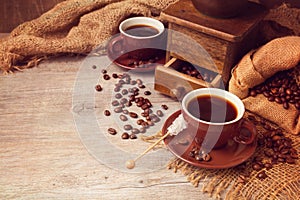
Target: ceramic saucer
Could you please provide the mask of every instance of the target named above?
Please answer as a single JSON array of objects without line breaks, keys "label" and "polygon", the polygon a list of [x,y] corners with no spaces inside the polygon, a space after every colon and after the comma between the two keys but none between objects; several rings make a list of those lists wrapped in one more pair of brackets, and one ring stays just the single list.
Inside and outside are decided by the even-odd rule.
[{"label": "ceramic saucer", "polygon": [[[187,138],[189,134],[185,134],[185,131],[189,131],[189,127],[175,136],[171,136],[167,137],[164,141],[165,144],[168,148],[175,156],[188,163],[194,166],[202,168],[216,169],[220,169],[233,167],[238,165],[242,163],[252,156],[255,151],[258,142],[253,142],[252,144],[246,145],[235,142],[231,140],[223,147],[218,149],[214,149],[210,152],[211,160],[207,162],[203,161],[196,161],[194,157],[188,156],[193,147],[198,146],[192,138]],[[167,129],[177,117],[181,112],[180,110],[174,113],[168,118],[163,126],[162,131],[164,135],[167,131]]]},{"label": "ceramic saucer", "polygon": [[[117,55],[112,51],[112,47],[111,42],[112,44],[113,38],[109,43],[108,45],[107,52],[109,59],[112,61],[118,66],[126,69],[133,70],[136,72],[148,72],[153,71],[156,67],[158,65],[164,65],[166,61],[166,52],[165,50],[157,49],[157,55],[152,59],[148,61],[141,61],[135,58],[131,58],[128,53],[120,53]],[[117,38],[122,36],[118,36],[117,35],[116,39],[119,39]]]}]

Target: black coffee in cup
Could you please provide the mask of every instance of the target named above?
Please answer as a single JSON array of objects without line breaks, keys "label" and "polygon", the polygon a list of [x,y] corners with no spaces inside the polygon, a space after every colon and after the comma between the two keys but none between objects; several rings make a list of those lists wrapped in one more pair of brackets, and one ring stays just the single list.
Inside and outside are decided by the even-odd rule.
[{"label": "black coffee in cup", "polygon": [[133,36],[140,37],[146,37],[153,36],[159,33],[159,30],[154,27],[148,25],[142,24],[136,24],[138,25],[129,26],[129,27],[125,29],[125,33],[126,33]]},{"label": "black coffee in cup", "polygon": [[237,118],[238,114],[237,108],[235,107],[233,103],[226,99],[218,96],[210,95],[201,95],[191,99],[188,103],[187,108],[188,112],[196,118],[207,122],[218,123],[222,123],[231,121]]}]

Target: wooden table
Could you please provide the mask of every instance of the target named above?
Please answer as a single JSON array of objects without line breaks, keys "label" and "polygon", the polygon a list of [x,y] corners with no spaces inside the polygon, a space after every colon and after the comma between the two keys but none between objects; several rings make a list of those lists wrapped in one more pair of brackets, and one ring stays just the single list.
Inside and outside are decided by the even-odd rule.
[{"label": "wooden table", "polygon": [[[117,146],[119,141],[120,148],[126,147],[130,156],[135,156],[132,152],[141,152],[149,145],[141,140],[123,142],[120,138],[120,134],[114,137],[107,134],[105,128],[111,126],[114,118],[104,117],[103,111],[109,104],[111,97],[113,84],[106,82],[102,83],[104,88],[102,92],[95,92],[94,87],[98,80],[103,81],[101,73],[101,63],[96,63],[97,69],[92,68],[92,64],[85,63],[85,57],[63,57],[43,62],[37,67],[13,74],[0,76],[0,122],[1,126],[0,133],[0,140],[1,144],[0,151],[0,199],[173,199],[209,199],[208,195],[201,193],[201,185],[195,189],[181,173],[176,174],[162,166],[146,173],[133,173],[129,171],[124,171],[124,164],[121,157],[107,151],[107,157],[103,160],[99,159],[84,142],[84,133],[80,132],[80,128],[89,128],[89,123],[78,124],[78,117],[91,114],[95,116],[99,125],[99,135],[104,134],[110,142]],[[169,110],[165,112],[165,118],[178,108],[178,102],[152,91],[153,103],[165,103],[169,105]],[[88,99],[96,99],[90,104],[80,100],[87,99],[85,91],[88,86],[92,86],[93,96]],[[92,80],[87,76],[79,80],[81,69],[86,69],[96,80]],[[91,142],[99,146],[98,151],[110,149],[101,148],[99,141],[95,140]],[[109,72],[117,71],[122,72],[120,68],[111,66]],[[117,169],[106,164],[107,160],[122,169]],[[147,86],[151,90],[151,80]],[[147,162],[147,157],[140,161]],[[163,121],[157,127],[158,130],[161,125]]]}]

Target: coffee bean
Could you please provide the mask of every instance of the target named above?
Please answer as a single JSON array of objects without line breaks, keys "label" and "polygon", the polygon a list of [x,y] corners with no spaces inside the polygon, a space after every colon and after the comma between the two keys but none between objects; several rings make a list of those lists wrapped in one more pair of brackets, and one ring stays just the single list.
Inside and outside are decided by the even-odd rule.
[{"label": "coffee bean", "polygon": [[115,87],[114,90],[114,92],[119,92],[120,91],[120,87]]},{"label": "coffee bean", "polygon": [[139,134],[139,129],[135,128],[134,128],[131,130],[132,134]]},{"label": "coffee bean", "polygon": [[143,84],[143,83],[141,79],[136,79],[137,84]]},{"label": "coffee bean", "polygon": [[128,119],[125,115],[121,114],[119,117],[121,121],[127,121]]},{"label": "coffee bean", "polygon": [[161,110],[157,110],[156,114],[160,117],[162,117],[164,115],[162,111]]},{"label": "coffee bean", "polygon": [[271,169],[273,167],[271,163],[265,163],[264,166],[267,170]]},{"label": "coffee bean", "polygon": [[131,125],[127,124],[126,125],[125,124],[123,128],[125,129],[123,130],[131,130],[133,127]]},{"label": "coffee bean", "polygon": [[111,114],[109,110],[105,110],[104,113],[105,116],[110,116],[110,114]]},{"label": "coffee bean", "polygon": [[289,156],[290,157],[287,157],[285,161],[289,164],[295,164],[295,159]]},{"label": "coffee bean", "polygon": [[128,94],[128,90],[127,89],[123,89],[121,92],[123,96],[124,95]]},{"label": "coffee bean", "polygon": [[108,131],[108,133],[112,135],[116,135],[117,133],[116,129],[112,128],[109,128]]},{"label": "coffee bean", "polygon": [[122,113],[127,115],[128,113],[129,115],[129,111],[125,109],[122,111]]},{"label": "coffee bean", "polygon": [[137,139],[137,136],[136,135],[132,133],[131,135],[130,133],[130,139]]},{"label": "coffee bean", "polygon": [[257,176],[258,179],[262,180],[268,177],[266,173],[264,172],[266,171],[262,171],[258,173]]},{"label": "coffee bean", "polygon": [[129,116],[132,118],[138,118],[138,115],[134,112],[129,112]]},{"label": "coffee bean", "polygon": [[252,165],[252,168],[257,171],[261,170],[262,168],[262,166],[260,164],[256,163]]},{"label": "coffee bean", "polygon": [[137,124],[140,125],[145,121],[143,119],[139,119],[138,121],[137,119]]},{"label": "coffee bean", "polygon": [[150,91],[146,91],[145,90],[144,95],[151,95],[151,92]]},{"label": "coffee bean", "polygon": [[107,74],[104,74],[103,77],[104,80],[109,80],[110,78],[111,77]]},{"label": "coffee bean", "polygon": [[130,81],[130,85],[134,85],[138,83],[136,82],[138,81],[132,80]]},{"label": "coffee bean", "polygon": [[102,91],[102,88],[100,84],[99,84],[95,86],[95,90],[99,92]]},{"label": "coffee bean", "polygon": [[145,127],[141,127],[139,130],[140,133],[145,133],[146,132],[146,128]]},{"label": "coffee bean", "polygon": [[168,106],[164,104],[160,106],[165,110],[168,110]]},{"label": "coffee bean", "polygon": [[123,108],[121,107],[116,107],[114,110],[115,113],[121,113]]},{"label": "coffee bean", "polygon": [[107,72],[107,70],[103,69],[100,71],[104,74],[108,73]]},{"label": "coffee bean", "polygon": [[124,132],[121,137],[123,138],[121,139],[129,139],[130,136],[129,135],[127,132]]},{"label": "coffee bean", "polygon": [[112,77],[116,79],[117,77],[118,79],[118,76],[115,72],[114,74],[113,72]]},{"label": "coffee bean", "polygon": [[196,153],[195,158],[197,161],[202,161],[203,160],[202,155],[201,157],[198,153],[197,155]]},{"label": "coffee bean", "polygon": [[257,94],[255,90],[250,90],[250,96],[255,97],[257,96]]},{"label": "coffee bean", "polygon": [[120,103],[116,100],[112,101],[112,103],[113,106],[118,106],[119,104]]},{"label": "coffee bean", "polygon": [[122,98],[120,101],[121,104],[125,104],[129,101],[125,98]]},{"label": "coffee bean", "polygon": [[141,84],[139,84],[138,87],[142,89],[145,88],[145,85]]},{"label": "coffee bean", "polygon": [[119,93],[115,94],[115,96],[116,99],[121,99],[122,97],[123,96]]}]

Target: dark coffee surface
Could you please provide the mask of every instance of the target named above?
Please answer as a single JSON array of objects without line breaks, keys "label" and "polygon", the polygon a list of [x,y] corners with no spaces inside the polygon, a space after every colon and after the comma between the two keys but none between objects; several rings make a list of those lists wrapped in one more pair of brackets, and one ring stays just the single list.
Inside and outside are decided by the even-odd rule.
[{"label": "dark coffee surface", "polygon": [[159,33],[159,31],[154,27],[142,24],[138,24],[140,25],[136,25],[128,27],[125,31],[125,33],[126,33],[133,36],[142,37],[146,37],[153,36]]},{"label": "dark coffee surface", "polygon": [[237,109],[233,104],[233,103],[223,98],[217,96],[209,95],[201,95],[191,100],[188,104],[187,108],[190,113],[195,117],[202,120],[209,122],[219,123],[226,122],[234,120],[237,116]]}]

